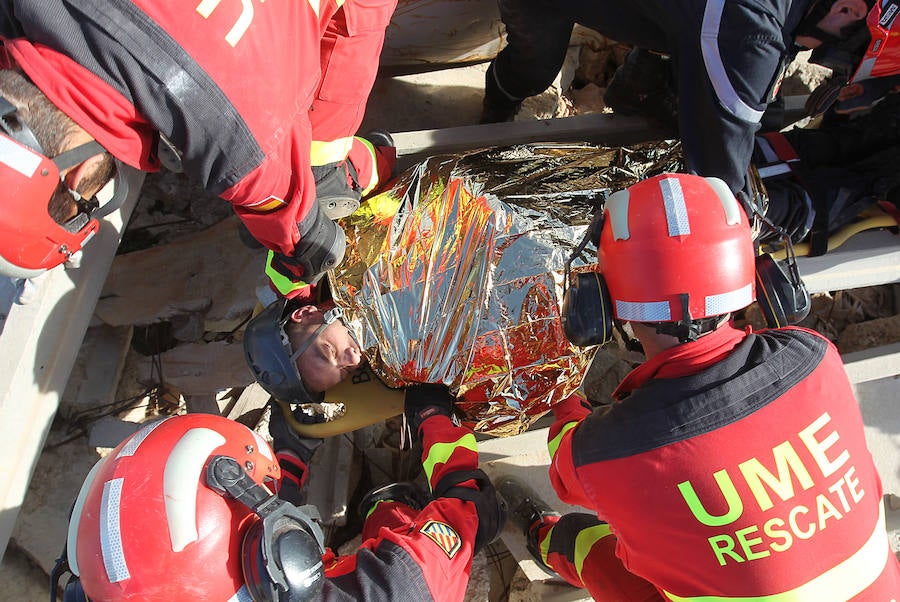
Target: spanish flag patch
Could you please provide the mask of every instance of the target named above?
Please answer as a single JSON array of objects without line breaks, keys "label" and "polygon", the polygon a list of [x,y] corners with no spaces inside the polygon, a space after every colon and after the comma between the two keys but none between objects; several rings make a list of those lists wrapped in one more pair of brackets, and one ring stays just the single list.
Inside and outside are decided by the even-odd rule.
[{"label": "spanish flag patch", "polygon": [[456,531],[451,527],[445,523],[433,520],[429,520],[419,531],[424,534],[432,540],[452,559],[461,547],[461,540]]}]

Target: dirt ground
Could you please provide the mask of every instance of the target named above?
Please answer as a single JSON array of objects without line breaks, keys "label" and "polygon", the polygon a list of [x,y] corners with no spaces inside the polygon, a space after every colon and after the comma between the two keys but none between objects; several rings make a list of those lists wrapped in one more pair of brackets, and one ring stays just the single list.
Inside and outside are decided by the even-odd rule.
[{"label": "dirt ground", "polygon": [[[361,131],[377,128],[395,132],[451,127],[478,123],[485,64],[442,72],[378,80],[375,86]],[[176,174],[165,173],[149,177],[123,244],[124,251],[160,245],[216,223],[231,213],[229,205],[209,196]],[[899,339],[896,287],[874,287],[818,296],[808,324],[835,340],[844,352]],[[554,89],[527,102],[519,119],[533,119],[603,110],[602,90],[623,50],[596,40],[584,43],[579,53],[573,53],[561,77],[565,95]],[[47,558],[34,559],[35,546],[28,540],[41,530],[41,517],[23,508],[23,520],[30,521],[27,529],[18,528],[0,567],[0,600],[27,602],[47,599]],[[469,600],[512,600],[523,594],[510,585],[515,567],[510,565],[508,554],[498,547],[477,561]],[[618,381],[641,357],[612,349],[600,351],[584,386],[593,399],[604,400]],[[821,79],[822,71],[803,65],[788,78],[785,89],[788,94],[805,93]],[[69,506],[81,479],[73,479],[50,488],[61,506]],[[49,530],[61,545],[59,524]],[[751,323],[759,319],[751,309],[744,318]],[[491,585],[500,573],[502,585]],[[84,438],[74,443],[85,449]],[[33,501],[31,491],[26,506]]]}]

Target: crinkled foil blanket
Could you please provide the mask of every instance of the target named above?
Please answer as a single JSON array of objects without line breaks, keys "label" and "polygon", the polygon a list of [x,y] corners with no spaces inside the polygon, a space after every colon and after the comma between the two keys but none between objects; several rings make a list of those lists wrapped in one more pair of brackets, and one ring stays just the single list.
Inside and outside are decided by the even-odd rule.
[{"label": "crinkled foil blanket", "polygon": [[[391,190],[372,198],[342,223],[348,238],[347,256],[330,278],[333,298],[343,309],[376,375],[393,388],[423,382],[448,384],[458,395],[457,410],[462,421],[477,431],[502,436],[517,434],[578,388],[595,350],[573,347],[564,336],[560,320],[565,264],[597,209],[609,194],[654,174],[682,169],[681,152],[676,142],[661,142],[622,148],[606,148],[583,144],[548,144],[495,148],[462,155],[433,157],[405,171]],[[591,245],[571,265],[584,269],[596,259],[596,248]]]}]

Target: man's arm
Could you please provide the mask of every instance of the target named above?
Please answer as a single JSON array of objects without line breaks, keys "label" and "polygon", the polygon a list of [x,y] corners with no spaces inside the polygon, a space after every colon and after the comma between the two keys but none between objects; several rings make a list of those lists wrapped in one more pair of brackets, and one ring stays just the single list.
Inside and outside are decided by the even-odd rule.
[{"label": "man's arm", "polygon": [[553,407],[555,421],[550,428],[548,436],[548,448],[551,459],[549,470],[550,480],[560,500],[590,508],[590,500],[581,486],[573,461],[572,442],[574,432],[584,419],[592,414],[592,408],[589,402],[577,392]]},{"label": "man's arm", "polygon": [[786,64],[786,52],[776,16],[764,14],[741,3],[708,2],[700,29],[685,32],[680,43],[678,62],[679,126],[688,169],[702,176],[721,178],[736,193],[744,188],[746,173],[752,152],[755,133],[759,130],[761,117],[768,103],[774,99]]}]

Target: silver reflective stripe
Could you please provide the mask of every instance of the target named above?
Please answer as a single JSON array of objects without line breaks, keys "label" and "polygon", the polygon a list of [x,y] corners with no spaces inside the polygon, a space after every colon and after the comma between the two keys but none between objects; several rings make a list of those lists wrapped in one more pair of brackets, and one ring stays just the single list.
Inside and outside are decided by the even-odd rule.
[{"label": "silver reflective stripe", "polygon": [[726,0],[708,0],[705,8],[700,41],[702,53],[708,76],[716,93],[719,102],[728,112],[742,120],[755,123],[760,121],[763,111],[753,109],[741,100],[729,79],[720,55],[718,39],[721,17]]},{"label": "silver reflective stripe", "polygon": [[777,164],[771,165],[764,167],[758,168],[759,176],[764,179],[790,172],[792,167],[787,163],[779,163]]},{"label": "silver reflective stripe", "polygon": [[104,485],[100,511],[100,542],[102,555],[109,582],[116,583],[130,578],[130,574],[125,560],[120,531],[120,502],[124,478],[120,478],[108,481]]},{"label": "silver reflective stripe", "polygon": [[659,185],[662,193],[666,216],[669,236],[681,236],[690,234],[690,226],[683,192],[678,179],[674,178],[664,178],[659,181]]},{"label": "silver reflective stripe", "polygon": [[780,160],[777,154],[774,150],[769,140],[762,136],[757,136],[755,140],[758,147],[767,163],[772,163]]},{"label": "silver reflective stripe", "polygon": [[120,451],[116,458],[117,459],[128,456],[132,456],[140,445],[152,431],[168,419],[168,418],[156,421],[145,426],[135,433]]},{"label": "silver reflective stripe", "polygon": [[853,74],[852,83],[871,78],[871,73],[876,61],[877,57],[871,57],[862,61],[854,76]]},{"label": "silver reflective stripe", "polygon": [[225,438],[220,434],[208,428],[194,428],[183,435],[173,448],[165,464],[163,475],[163,490],[168,528],[173,551],[180,552],[189,544],[198,539],[197,522],[197,495],[205,464],[212,452],[225,443]]},{"label": "silver reflective stripe", "polygon": [[17,144],[10,139],[4,136],[0,136],[0,162],[23,175],[30,178],[40,164],[41,160],[41,156]]},{"label": "silver reflective stripe", "polygon": [[710,316],[723,314],[738,310],[748,306],[753,302],[752,285],[751,283],[740,289],[733,291],[716,295],[707,296],[705,300],[705,315]]},{"label": "silver reflective stripe", "polygon": [[669,302],[664,301],[645,303],[620,301],[616,300],[616,315],[621,320],[627,321],[648,322],[671,321],[671,314]]}]

